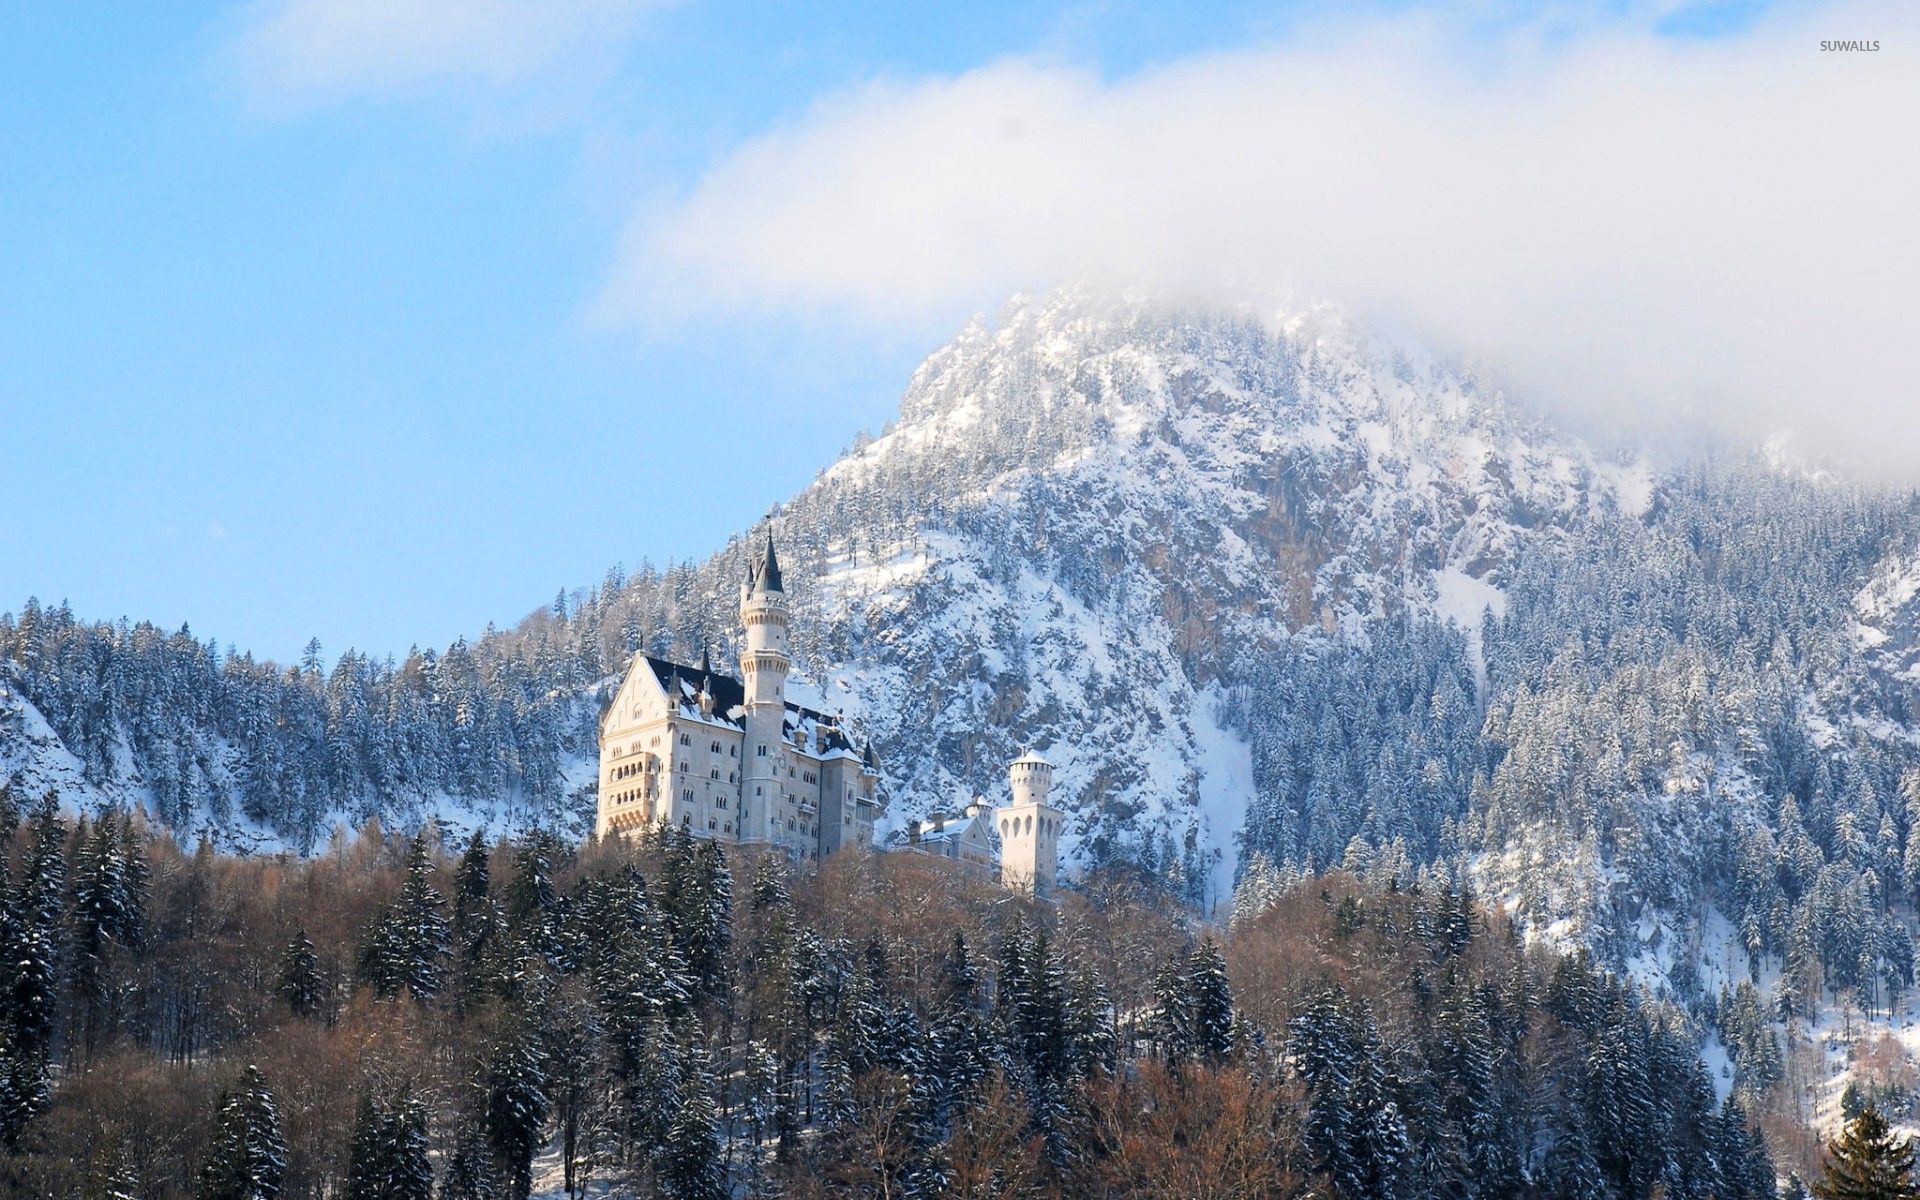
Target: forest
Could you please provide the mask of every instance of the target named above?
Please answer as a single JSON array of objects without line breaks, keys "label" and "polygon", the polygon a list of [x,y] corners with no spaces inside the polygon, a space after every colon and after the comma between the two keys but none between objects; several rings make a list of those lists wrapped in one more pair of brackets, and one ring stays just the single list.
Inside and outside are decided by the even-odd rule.
[{"label": "forest", "polygon": [[1776,1177],[1809,1168],[1735,1092],[1719,1100],[1689,1016],[1576,955],[1525,942],[1514,922],[1461,889],[1340,871],[1278,884],[1244,920],[1208,926],[1154,880],[1119,866],[1090,874],[1048,904],[910,852],[845,856],[802,874],[779,859],[668,834],[578,844],[544,831],[497,842],[427,824],[407,835],[370,821],[307,858],[187,850],[137,813],[62,814],[55,797],[0,799],[5,866],[0,1037],[0,1177],[17,1197],[406,1198],[833,1196],[912,1197],[1695,1198],[1774,1197]]}]

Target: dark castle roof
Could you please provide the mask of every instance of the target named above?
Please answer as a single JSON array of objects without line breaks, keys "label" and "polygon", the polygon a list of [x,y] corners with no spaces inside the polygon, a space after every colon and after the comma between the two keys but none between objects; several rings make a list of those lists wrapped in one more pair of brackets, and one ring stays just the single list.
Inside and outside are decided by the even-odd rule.
[{"label": "dark castle roof", "polygon": [[[714,716],[736,726],[740,724],[745,698],[743,681],[724,673],[676,663],[649,655],[641,655],[665,692],[682,705],[693,705],[704,687],[712,688]],[[854,753],[855,749],[834,717],[788,701],[785,730],[807,729],[807,749],[811,752],[829,753],[838,750]],[[828,732],[823,750],[815,751],[812,735],[813,728],[824,728]],[[862,755],[863,765],[877,770],[869,745]],[[708,661],[703,653],[703,664]]]},{"label": "dark castle roof", "polygon": [[783,592],[782,578],[770,531],[766,540],[763,554],[758,565],[749,567],[748,582],[750,589],[774,592]]}]

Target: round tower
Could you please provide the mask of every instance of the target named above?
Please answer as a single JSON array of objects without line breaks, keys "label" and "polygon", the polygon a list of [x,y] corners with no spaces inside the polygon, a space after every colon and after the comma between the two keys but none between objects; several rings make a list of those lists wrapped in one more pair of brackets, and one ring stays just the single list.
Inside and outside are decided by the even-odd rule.
[{"label": "round tower", "polygon": [[1053,767],[1049,762],[1030,749],[1008,767],[1013,806],[1047,805]]},{"label": "round tower", "polygon": [[785,714],[785,686],[790,667],[788,635],[789,608],[770,532],[758,564],[751,565],[741,591],[740,617],[745,632],[740,662],[744,696],[743,782],[739,820],[742,842],[771,841],[783,792],[780,768]]},{"label": "round tower", "polygon": [[1052,894],[1056,881],[1059,838],[1066,815],[1048,802],[1053,766],[1038,754],[1030,750],[1008,766],[1011,802],[994,813],[995,825],[1001,839],[1001,877],[1003,885],[1045,896]]}]

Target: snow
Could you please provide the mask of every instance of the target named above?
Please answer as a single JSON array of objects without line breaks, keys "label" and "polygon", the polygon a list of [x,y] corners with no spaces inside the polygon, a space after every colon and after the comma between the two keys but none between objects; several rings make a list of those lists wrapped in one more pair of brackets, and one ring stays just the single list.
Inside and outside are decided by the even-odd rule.
[{"label": "snow", "polygon": [[1506,604],[1505,592],[1486,579],[1473,577],[1456,565],[1433,572],[1434,614],[1458,626],[1466,635],[1469,659],[1474,672],[1477,694],[1484,696],[1487,690],[1487,671],[1482,640],[1483,615],[1490,610],[1496,618],[1504,615]]},{"label": "snow", "polygon": [[1610,464],[1602,465],[1598,472],[1613,494],[1621,514],[1637,519],[1644,517],[1651,509],[1656,484],[1652,469],[1646,463]]},{"label": "snow", "polygon": [[1198,784],[1202,847],[1213,857],[1211,891],[1217,903],[1229,899],[1237,869],[1237,846],[1234,835],[1244,826],[1246,810],[1255,791],[1251,751],[1244,739],[1222,725],[1217,715],[1226,701],[1216,685],[1198,695],[1193,716],[1194,740],[1202,773]]}]

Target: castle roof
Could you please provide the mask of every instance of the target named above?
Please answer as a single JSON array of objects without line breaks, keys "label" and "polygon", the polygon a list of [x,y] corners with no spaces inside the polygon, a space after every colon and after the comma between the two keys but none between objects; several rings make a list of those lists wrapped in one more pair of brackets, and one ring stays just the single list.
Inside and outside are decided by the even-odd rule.
[{"label": "castle roof", "polygon": [[1021,765],[1026,764],[1031,765],[1052,766],[1047,760],[1034,750],[1029,749],[1018,758],[1010,765]]},{"label": "castle roof", "polygon": [[769,531],[762,556],[758,566],[749,566],[748,583],[750,590],[773,592],[783,592],[782,578],[774,547],[773,540]]},{"label": "castle roof", "polygon": [[[744,728],[745,690],[741,679],[707,667],[706,671],[649,655],[640,655],[680,714],[723,723],[735,728]],[[797,733],[804,736],[803,750],[825,758],[839,752],[855,756],[855,749],[833,716],[787,701],[784,732],[790,737]],[[703,686],[712,688],[713,697],[712,714],[709,718],[699,710],[697,701]],[[824,746],[816,737],[824,732]],[[870,748],[866,759],[871,764]]]}]

